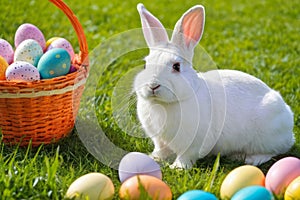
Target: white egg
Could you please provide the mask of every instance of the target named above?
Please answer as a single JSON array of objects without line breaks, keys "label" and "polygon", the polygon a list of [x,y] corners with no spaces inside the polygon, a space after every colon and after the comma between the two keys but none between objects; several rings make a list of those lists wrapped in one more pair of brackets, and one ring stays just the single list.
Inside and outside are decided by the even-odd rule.
[{"label": "white egg", "polygon": [[36,67],[40,59],[43,54],[43,51],[41,47],[38,42],[32,39],[28,39],[21,42],[21,43],[17,48],[14,55],[14,61],[24,61],[30,63]]}]

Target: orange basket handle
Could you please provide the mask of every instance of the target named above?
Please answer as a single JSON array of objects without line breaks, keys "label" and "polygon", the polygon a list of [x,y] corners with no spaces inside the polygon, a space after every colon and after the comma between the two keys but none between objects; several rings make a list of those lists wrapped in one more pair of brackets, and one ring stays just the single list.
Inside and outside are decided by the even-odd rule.
[{"label": "orange basket handle", "polygon": [[82,27],[79,21],[71,9],[61,0],[48,0],[51,2],[55,5],[62,11],[63,11],[70,21],[76,33],[80,48],[78,64],[85,65],[83,66],[87,66],[89,65],[88,56],[88,47],[85,35]]}]

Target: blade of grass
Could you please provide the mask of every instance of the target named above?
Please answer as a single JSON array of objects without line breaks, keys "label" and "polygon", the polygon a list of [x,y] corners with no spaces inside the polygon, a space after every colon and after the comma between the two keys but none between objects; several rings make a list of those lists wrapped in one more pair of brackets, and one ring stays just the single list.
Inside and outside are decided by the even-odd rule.
[{"label": "blade of grass", "polygon": [[208,192],[210,192],[212,188],[215,178],[219,168],[220,162],[220,153],[218,153],[217,157],[214,163],[212,171],[208,180],[205,186],[204,185],[204,190]]}]

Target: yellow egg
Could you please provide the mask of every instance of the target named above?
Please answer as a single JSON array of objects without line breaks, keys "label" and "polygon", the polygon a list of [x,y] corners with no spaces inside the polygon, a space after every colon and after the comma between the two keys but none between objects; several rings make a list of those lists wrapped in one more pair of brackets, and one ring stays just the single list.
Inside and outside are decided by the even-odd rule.
[{"label": "yellow egg", "polygon": [[6,70],[8,66],[8,64],[6,60],[1,56],[0,57],[0,80],[5,80],[6,79],[5,74]]},{"label": "yellow egg", "polygon": [[91,173],[84,175],[74,181],[67,190],[66,197],[67,198],[78,200],[83,200],[87,199],[94,200],[110,200],[113,198],[114,194],[114,186],[110,178],[107,177],[107,176],[100,173]]},{"label": "yellow egg", "polygon": [[300,176],[298,177],[291,182],[288,186],[285,192],[284,199],[285,200],[295,200],[300,198]]},{"label": "yellow egg", "polygon": [[57,39],[61,38],[59,37],[53,37],[49,39],[46,41],[46,48],[44,49],[47,49],[50,44]]},{"label": "yellow egg", "polygon": [[264,186],[265,176],[262,171],[258,168],[254,166],[249,165],[245,165],[234,169],[226,176],[222,183],[220,191],[221,199],[230,199],[236,192],[245,187],[255,185]]}]

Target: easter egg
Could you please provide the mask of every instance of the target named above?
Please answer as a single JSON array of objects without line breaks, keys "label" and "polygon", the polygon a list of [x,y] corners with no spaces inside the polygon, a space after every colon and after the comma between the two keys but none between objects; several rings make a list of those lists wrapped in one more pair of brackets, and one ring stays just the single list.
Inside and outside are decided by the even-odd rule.
[{"label": "easter egg", "polygon": [[149,197],[154,200],[171,200],[172,198],[172,193],[168,185],[161,180],[155,177],[147,175],[138,175],[130,178],[125,181],[121,186],[119,192],[119,197],[122,199],[138,200],[142,199],[146,199],[145,196]]},{"label": "easter egg", "polygon": [[6,70],[6,80],[11,81],[26,81],[30,82],[40,80],[40,75],[36,67],[29,63],[22,61],[17,61],[8,66],[8,67]]},{"label": "easter egg", "polygon": [[39,43],[43,50],[45,50],[46,42],[43,34],[35,25],[27,23],[25,23],[18,27],[17,32],[16,30],[14,41],[15,39],[15,47],[18,47],[23,41],[27,39],[31,39],[35,40]]},{"label": "easter egg", "polygon": [[56,49],[52,49],[48,51],[41,57],[37,67],[43,79],[47,79],[65,75],[69,72],[71,64],[71,62],[69,54],[65,49],[57,48]]},{"label": "easter egg", "polygon": [[300,176],[299,176],[291,182],[288,186],[285,192],[284,199],[285,200],[294,200],[298,198],[300,198]]},{"label": "easter egg", "polygon": [[236,192],[245,187],[254,185],[263,186],[264,186],[265,177],[262,171],[258,168],[254,166],[249,165],[245,165],[236,168],[233,170],[226,176],[221,185],[220,194],[222,199],[231,198]]},{"label": "easter egg", "polygon": [[273,192],[274,194],[279,195],[283,195],[283,194],[288,186],[293,180],[299,176],[300,176],[300,159],[299,159],[295,157],[287,157],[279,160],[271,166],[267,173],[266,178],[266,188]]},{"label": "easter egg", "polygon": [[205,200],[217,200],[217,199],[215,195],[208,192],[207,192],[200,190],[192,190],[188,191],[179,196],[180,197],[176,200],[200,200],[198,199]]},{"label": "easter egg", "polygon": [[118,170],[119,170],[119,178],[121,182],[123,182],[127,179],[133,176],[138,175],[148,175],[153,176],[159,179],[162,179],[162,175],[160,167],[154,160],[147,155],[143,153],[137,152],[130,152],[123,157],[120,162]]},{"label": "easter egg", "polygon": [[46,41],[46,45],[45,48],[47,49],[52,42],[57,39],[61,37],[53,37],[51,38]]},{"label": "easter egg", "polygon": [[113,198],[114,194],[114,186],[110,178],[103,174],[94,172],[95,173],[89,173],[82,176],[75,180],[69,187],[66,194],[66,198],[68,198],[78,200],[83,200],[87,199],[96,200],[110,200]]},{"label": "easter egg", "polygon": [[72,61],[73,59],[75,54],[72,46],[69,41],[63,38],[58,38],[54,40],[53,40],[49,45],[47,49],[48,50],[50,50],[54,48],[62,48],[66,50],[69,54],[71,58]]},{"label": "easter egg", "polygon": [[71,64],[70,69],[68,73],[72,73],[76,71],[77,71],[77,69],[75,65]]},{"label": "easter egg", "polygon": [[5,80],[6,78],[5,73],[8,66],[8,64],[6,60],[1,56],[0,57],[0,80]]},{"label": "easter egg", "polygon": [[38,42],[32,39],[27,39],[20,43],[20,44],[16,49],[14,56],[14,61],[24,61],[30,63],[36,67],[40,59],[43,54],[43,51],[41,47],[38,43]]},{"label": "easter egg", "polygon": [[13,61],[14,55],[14,51],[12,47],[9,42],[8,42],[5,40],[0,38],[0,56],[1,56],[5,59],[8,64],[11,64]]},{"label": "easter egg", "polygon": [[273,200],[274,198],[271,192],[264,187],[262,186],[249,186],[242,189],[237,192],[232,196],[231,200]]}]

